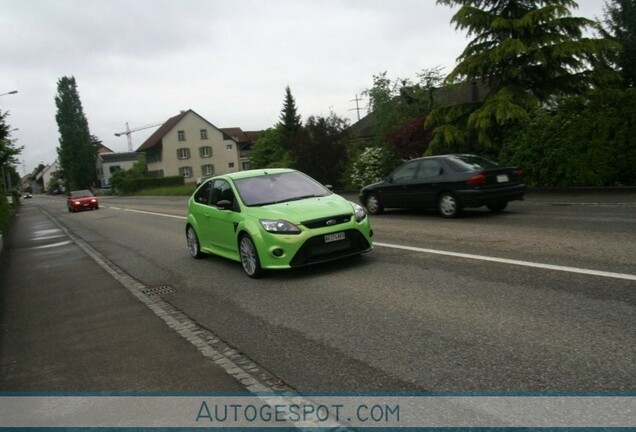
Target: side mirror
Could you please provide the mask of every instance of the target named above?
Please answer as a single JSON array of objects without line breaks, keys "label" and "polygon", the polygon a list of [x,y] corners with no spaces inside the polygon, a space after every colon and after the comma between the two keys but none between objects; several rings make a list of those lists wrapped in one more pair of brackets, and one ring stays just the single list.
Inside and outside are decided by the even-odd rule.
[{"label": "side mirror", "polygon": [[218,208],[221,210],[232,210],[233,206],[233,204],[228,200],[221,200],[216,203],[217,208]]}]

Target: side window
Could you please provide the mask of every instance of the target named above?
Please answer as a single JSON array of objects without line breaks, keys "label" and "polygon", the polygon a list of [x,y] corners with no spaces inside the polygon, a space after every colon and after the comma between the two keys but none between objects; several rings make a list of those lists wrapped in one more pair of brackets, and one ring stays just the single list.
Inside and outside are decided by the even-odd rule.
[{"label": "side window", "polygon": [[423,160],[420,165],[417,175],[417,179],[423,179],[432,177],[440,175],[440,170],[441,166],[438,160]]},{"label": "side window", "polygon": [[202,185],[197,191],[194,196],[194,200],[198,203],[202,204],[209,205],[210,194],[213,186],[213,181],[208,181]]},{"label": "side window", "polygon": [[393,181],[400,182],[410,180],[414,178],[418,165],[419,161],[412,161],[404,164],[396,169],[391,176]]},{"label": "side window", "polygon": [[212,192],[211,204],[215,206],[219,201],[226,200],[232,203],[235,210],[237,206],[233,191],[227,181],[223,180],[216,180],[213,187]]}]

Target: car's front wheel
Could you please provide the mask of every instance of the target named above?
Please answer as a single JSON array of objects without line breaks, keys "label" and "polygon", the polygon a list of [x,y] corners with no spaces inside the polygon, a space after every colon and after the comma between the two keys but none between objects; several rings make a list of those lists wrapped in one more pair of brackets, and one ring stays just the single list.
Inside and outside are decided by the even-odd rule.
[{"label": "car's front wheel", "polygon": [[186,237],[188,249],[192,257],[196,259],[199,259],[203,257],[203,254],[200,249],[200,244],[196,232],[192,226],[188,226],[186,233]]},{"label": "car's front wheel", "polygon": [[365,206],[370,215],[378,215],[383,212],[384,208],[379,198],[375,194],[371,194],[367,197]]},{"label": "car's front wheel", "polygon": [[244,270],[249,277],[254,278],[262,277],[263,273],[257,251],[253,241],[249,235],[245,234],[240,237],[239,246],[240,259]]},{"label": "car's front wheel", "polygon": [[446,193],[441,194],[438,201],[438,208],[440,215],[446,218],[455,218],[459,216],[461,212],[461,206],[455,195],[449,192],[444,192]]}]

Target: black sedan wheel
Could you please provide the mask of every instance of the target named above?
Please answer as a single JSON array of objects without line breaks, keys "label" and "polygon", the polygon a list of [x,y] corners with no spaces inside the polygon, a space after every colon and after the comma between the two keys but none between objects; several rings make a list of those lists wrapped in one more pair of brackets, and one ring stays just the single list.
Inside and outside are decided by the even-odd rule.
[{"label": "black sedan wheel", "polygon": [[203,254],[200,249],[200,245],[197,234],[192,226],[188,226],[186,233],[186,238],[189,252],[193,258],[198,259],[202,258]]},{"label": "black sedan wheel", "polygon": [[365,206],[369,214],[374,215],[378,215],[382,213],[384,209],[383,205],[379,199],[375,194],[371,194],[367,197]]},{"label": "black sedan wheel", "polygon": [[263,272],[255,245],[250,237],[245,233],[240,240],[239,247],[240,259],[244,270],[249,277],[254,278],[258,278],[262,276]]},{"label": "black sedan wheel", "polygon": [[487,205],[487,207],[490,211],[498,213],[501,212],[507,207],[508,203],[506,202],[501,202],[503,203],[499,203],[491,204]]},{"label": "black sedan wheel", "polygon": [[461,206],[455,195],[449,192],[445,192],[440,195],[438,202],[438,208],[440,215],[446,218],[455,218],[459,216],[461,212]]}]

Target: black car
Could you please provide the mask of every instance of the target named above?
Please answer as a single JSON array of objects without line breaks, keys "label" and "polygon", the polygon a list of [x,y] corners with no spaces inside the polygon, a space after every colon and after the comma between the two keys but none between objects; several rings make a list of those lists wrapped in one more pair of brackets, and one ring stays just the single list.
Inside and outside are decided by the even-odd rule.
[{"label": "black car", "polygon": [[398,166],[385,180],[363,187],[358,198],[370,214],[379,214],[386,208],[437,209],[442,217],[451,218],[459,216],[463,208],[472,208],[487,206],[491,211],[500,212],[505,209],[509,201],[522,200],[526,189],[520,170],[514,167],[504,167],[479,156],[467,154],[455,154],[412,159]]}]

